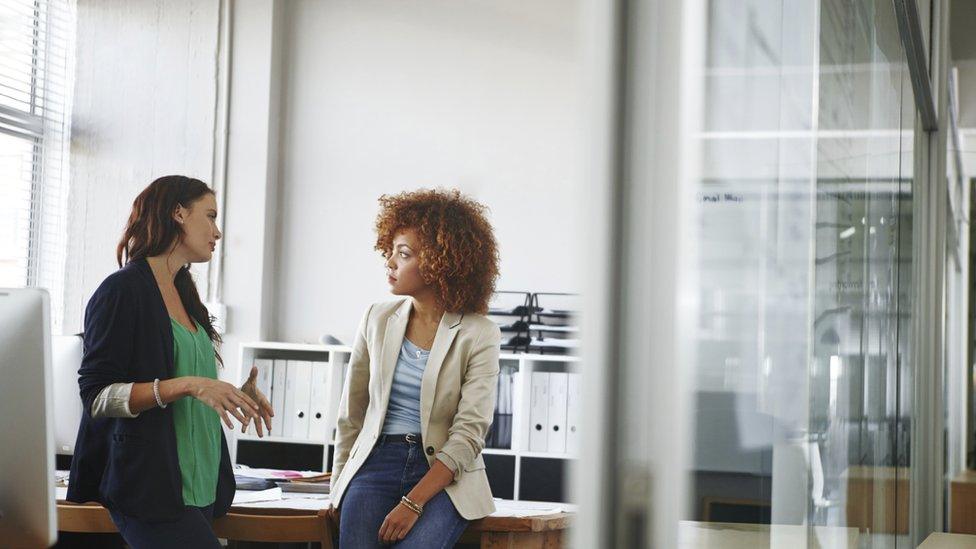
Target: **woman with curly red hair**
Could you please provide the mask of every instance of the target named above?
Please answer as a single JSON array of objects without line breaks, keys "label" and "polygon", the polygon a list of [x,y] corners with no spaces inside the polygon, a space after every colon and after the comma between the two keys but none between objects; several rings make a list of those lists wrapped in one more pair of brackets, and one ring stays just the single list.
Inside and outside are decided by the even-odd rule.
[{"label": "woman with curly red hair", "polygon": [[495,406],[500,334],[497,325],[485,316],[498,274],[498,251],[491,226],[485,218],[485,207],[455,191],[423,190],[380,197],[381,210],[376,223],[376,249],[383,253],[391,292],[404,298],[370,306],[362,320],[350,360],[348,380],[341,398],[333,472],[332,499],[340,517],[340,547],[362,548],[394,543],[401,548],[451,547],[471,521],[495,511],[481,453]]}]

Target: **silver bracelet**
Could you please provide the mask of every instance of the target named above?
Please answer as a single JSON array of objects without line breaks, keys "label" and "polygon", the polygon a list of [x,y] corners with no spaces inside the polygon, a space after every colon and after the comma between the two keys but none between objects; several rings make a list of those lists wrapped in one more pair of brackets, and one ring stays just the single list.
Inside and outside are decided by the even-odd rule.
[{"label": "silver bracelet", "polygon": [[156,378],[153,383],[153,392],[157,405],[161,408],[166,408],[168,405],[163,403],[159,392],[159,387],[160,379]]}]

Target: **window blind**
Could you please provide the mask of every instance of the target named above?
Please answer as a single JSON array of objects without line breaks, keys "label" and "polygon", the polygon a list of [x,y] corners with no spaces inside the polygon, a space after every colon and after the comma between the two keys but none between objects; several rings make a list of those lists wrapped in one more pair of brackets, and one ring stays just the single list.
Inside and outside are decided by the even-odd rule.
[{"label": "window blind", "polygon": [[63,312],[63,293],[65,274],[68,165],[69,114],[74,40],[74,0],[0,0],[0,286],[33,286],[47,288],[50,294],[55,333],[59,333]]}]

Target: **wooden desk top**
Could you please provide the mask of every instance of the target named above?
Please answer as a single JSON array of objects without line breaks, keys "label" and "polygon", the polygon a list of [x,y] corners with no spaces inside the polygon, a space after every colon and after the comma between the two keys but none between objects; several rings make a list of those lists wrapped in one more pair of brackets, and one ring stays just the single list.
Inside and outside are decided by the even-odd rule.
[{"label": "wooden desk top", "polygon": [[959,534],[939,533],[932,533],[919,547],[919,549],[976,549],[976,536]]},{"label": "wooden desk top", "polygon": [[[569,529],[573,517],[573,513],[557,513],[553,514],[524,517],[490,516],[470,523],[467,530],[477,532],[542,532]],[[232,506],[228,512],[248,515],[285,516],[303,516],[318,515],[318,510],[260,507]],[[88,508],[101,508],[100,504],[94,502],[82,504],[76,504],[59,500],[58,505],[78,506]]]},{"label": "wooden desk top", "polygon": [[952,480],[953,483],[968,484],[976,484],[976,471],[967,469],[962,471],[955,477]]},{"label": "wooden desk top", "polygon": [[890,480],[894,479],[906,481],[910,479],[910,469],[906,467],[852,465],[842,472],[841,477],[846,479],[869,480]]},{"label": "wooden desk top", "polygon": [[[524,517],[491,516],[471,522],[468,527],[468,531],[540,532],[566,529],[570,527],[573,514],[569,513],[559,513],[555,514]],[[261,508],[241,506],[242,507],[232,506],[229,511],[233,513],[256,515],[291,516],[299,516],[316,515],[317,511],[309,510],[282,508]]]},{"label": "wooden desk top", "polygon": [[693,521],[680,521],[678,549],[790,549],[798,547],[807,547],[811,549],[859,549],[859,531],[855,528],[813,526],[812,537],[810,527],[802,525],[777,525],[697,522]]}]

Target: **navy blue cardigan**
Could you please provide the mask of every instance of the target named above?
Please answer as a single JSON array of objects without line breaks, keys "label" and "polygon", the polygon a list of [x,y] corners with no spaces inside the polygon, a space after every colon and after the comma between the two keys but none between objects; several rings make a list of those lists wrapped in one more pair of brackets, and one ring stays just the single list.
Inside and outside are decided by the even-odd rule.
[{"label": "navy blue cardigan", "polygon": [[[98,501],[108,508],[139,519],[155,522],[176,520],[185,509],[172,408],[153,408],[142,412],[135,418],[91,418],[92,403],[103,388],[116,382],[149,382],[172,378],[174,371],[174,344],[170,319],[151,269],[145,260],[135,260],[106,278],[92,296],[86,308],[84,327],[84,354],[79,373],[79,387],[84,408],[72,461],[67,497],[72,502]],[[213,508],[215,517],[224,515],[230,507],[236,488],[226,440],[221,432],[221,453],[215,502]]]}]

